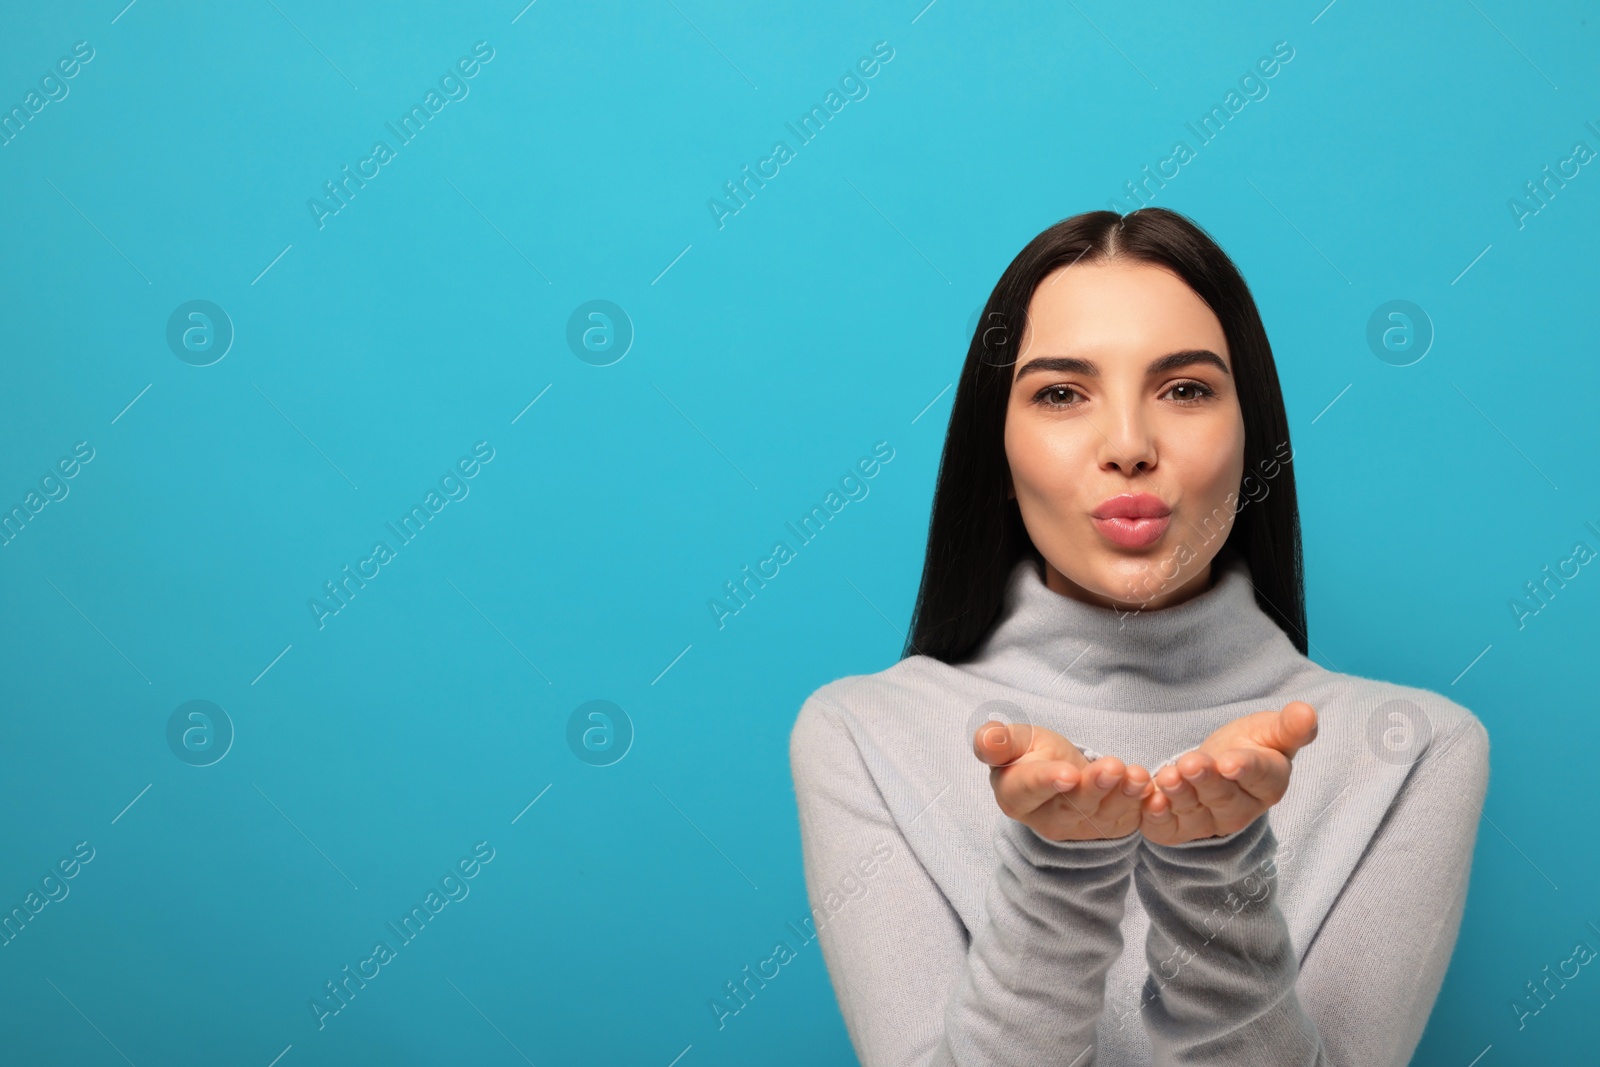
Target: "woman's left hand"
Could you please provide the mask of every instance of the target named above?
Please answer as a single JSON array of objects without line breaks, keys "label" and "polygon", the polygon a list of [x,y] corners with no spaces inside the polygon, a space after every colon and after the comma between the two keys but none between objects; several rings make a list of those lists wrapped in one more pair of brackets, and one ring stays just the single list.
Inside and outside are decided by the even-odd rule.
[{"label": "woman's left hand", "polygon": [[1243,716],[1217,729],[1197,748],[1157,771],[1153,779],[1157,787],[1143,799],[1140,830],[1154,844],[1177,844],[1208,837],[1225,835],[1246,827],[1282,798],[1289,785],[1292,756],[1317,736],[1317,712],[1306,702],[1294,701],[1278,711],[1265,711]]}]

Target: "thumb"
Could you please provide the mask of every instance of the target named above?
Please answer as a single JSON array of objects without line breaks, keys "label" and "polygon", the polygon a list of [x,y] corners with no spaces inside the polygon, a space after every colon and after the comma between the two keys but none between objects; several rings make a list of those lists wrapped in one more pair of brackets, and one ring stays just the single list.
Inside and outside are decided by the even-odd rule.
[{"label": "thumb", "polygon": [[1315,739],[1318,733],[1318,724],[1315,709],[1307,702],[1295,701],[1288,704],[1271,719],[1264,740],[1266,744],[1292,758],[1297,751]]},{"label": "thumb", "polygon": [[991,766],[1002,766],[1013,762],[1025,754],[1031,746],[1033,734],[1032,727],[1027,724],[1008,724],[992,720],[979,727],[974,736],[973,750],[979,760]]}]

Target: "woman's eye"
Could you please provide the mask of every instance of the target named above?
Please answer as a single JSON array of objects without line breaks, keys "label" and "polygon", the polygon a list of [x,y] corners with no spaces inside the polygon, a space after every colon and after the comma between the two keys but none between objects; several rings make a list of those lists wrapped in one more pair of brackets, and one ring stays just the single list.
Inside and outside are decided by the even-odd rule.
[{"label": "woman's eye", "polygon": [[1074,406],[1064,400],[1063,394],[1076,395],[1076,390],[1064,385],[1053,385],[1040,390],[1034,397],[1034,402],[1047,407],[1058,407]]},{"label": "woman's eye", "polygon": [[1184,390],[1189,395],[1185,397],[1178,397],[1177,402],[1181,404],[1195,404],[1208,397],[1215,395],[1213,390],[1203,383],[1196,381],[1177,382],[1167,390],[1169,394]]},{"label": "woman's eye", "polygon": [[[1165,394],[1173,397],[1176,403],[1186,406],[1199,403],[1216,395],[1214,390],[1203,382],[1195,381],[1183,381],[1171,385]],[[1078,405],[1082,400],[1071,399],[1079,396],[1078,391],[1068,385],[1058,385],[1047,386],[1034,395],[1034,403],[1049,408],[1064,408]]]}]

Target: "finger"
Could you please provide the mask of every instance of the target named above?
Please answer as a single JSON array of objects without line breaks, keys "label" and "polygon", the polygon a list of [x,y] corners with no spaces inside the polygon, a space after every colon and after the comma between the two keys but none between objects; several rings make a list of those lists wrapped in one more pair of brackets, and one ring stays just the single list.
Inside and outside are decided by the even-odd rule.
[{"label": "finger", "polygon": [[1158,781],[1174,815],[1181,819],[1199,812],[1203,808],[1196,790],[1180,774],[1176,774],[1176,782],[1169,785],[1159,778]]},{"label": "finger", "polygon": [[1154,787],[1157,791],[1163,792],[1181,784],[1183,779],[1179,766],[1180,761],[1163,765],[1153,772],[1152,779]]},{"label": "finger", "polygon": [[1249,795],[1260,800],[1271,799],[1285,788],[1289,764],[1286,756],[1270,749],[1249,747],[1229,750],[1218,756],[1216,762],[1221,776],[1234,782]]},{"label": "finger", "polygon": [[1263,743],[1281,752],[1286,756],[1293,757],[1299,749],[1314,740],[1319,729],[1315,709],[1308,703],[1294,700],[1274,715]]},{"label": "finger", "polygon": [[1025,754],[1031,741],[1031,729],[1025,724],[1013,726],[992,719],[978,728],[974,735],[973,750],[979,760],[992,766],[1003,766],[1013,762]]},{"label": "finger", "polygon": [[1200,803],[1209,808],[1215,808],[1238,800],[1240,787],[1220,774],[1216,761],[1208,754],[1195,752],[1187,754],[1179,760],[1179,768],[1185,779],[1195,790]]},{"label": "finger", "polygon": [[1170,804],[1165,795],[1159,790],[1154,790],[1144,801],[1141,808],[1141,831],[1157,843],[1165,843],[1172,840],[1178,829],[1177,819],[1170,810]]},{"label": "finger", "polygon": [[1145,796],[1153,789],[1148,771],[1137,765],[1127,765],[1119,782],[1101,803],[1099,813],[1118,827],[1124,826],[1131,820],[1135,829],[1143,819],[1142,809]]},{"label": "finger", "polygon": [[1181,817],[1173,811],[1169,796],[1152,782],[1149,794],[1144,798],[1141,809],[1140,830],[1152,843],[1165,844],[1177,843],[1193,837],[1194,816]]},{"label": "finger", "polygon": [[1015,819],[1026,816],[1061,794],[1073,792],[1080,784],[1082,775],[1078,769],[1066,761],[1036,760],[990,771],[997,800],[1005,812]]},{"label": "finger", "polygon": [[[1139,767],[1135,775],[1115,757],[1103,757],[1084,767],[1082,781],[1076,789],[1065,791],[1056,802],[1057,809],[1064,814],[1070,812],[1102,838],[1118,837],[1135,831],[1142,820],[1140,809],[1140,795],[1148,784],[1146,771]],[[1131,778],[1133,793],[1126,792]]]},{"label": "finger", "polygon": [[1149,772],[1139,764],[1127,765],[1122,791],[1125,796],[1132,798],[1145,798],[1153,789],[1152,780]]},{"label": "finger", "polygon": [[1142,800],[1142,809],[1145,813],[1158,818],[1170,816],[1171,803],[1163,791],[1152,784],[1152,788]]},{"label": "finger", "polygon": [[[1143,821],[1142,804],[1144,795],[1151,787],[1148,771],[1136,765],[1127,765],[1113,782],[1097,808],[1083,814],[1098,831],[1102,837],[1120,837],[1138,830]],[[1062,796],[1062,804],[1072,804],[1073,794],[1069,793]]]},{"label": "finger", "polygon": [[1096,760],[1085,767],[1081,783],[1070,799],[1085,812],[1092,813],[1108,795],[1120,790],[1126,774],[1126,768],[1120,759],[1114,756],[1106,756]]},{"label": "finger", "polygon": [[1181,760],[1185,781],[1194,786],[1195,793],[1202,804],[1213,811],[1235,807],[1241,799],[1257,804],[1259,798],[1219,771],[1218,761],[1203,753],[1203,761],[1195,760],[1191,763],[1188,757]]},{"label": "finger", "polygon": [[1149,792],[1143,801],[1143,806],[1154,814],[1171,815],[1172,804],[1168,791],[1176,787],[1177,782],[1181,782],[1181,776],[1176,775],[1175,767],[1168,765],[1157,769],[1153,774]]}]

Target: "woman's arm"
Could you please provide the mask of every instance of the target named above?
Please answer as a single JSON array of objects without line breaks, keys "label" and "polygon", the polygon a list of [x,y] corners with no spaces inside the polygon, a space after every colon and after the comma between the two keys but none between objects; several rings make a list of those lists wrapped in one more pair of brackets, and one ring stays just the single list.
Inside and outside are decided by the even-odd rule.
[{"label": "woman's arm", "polygon": [[[987,898],[985,919],[970,941],[963,923],[902,836],[846,727],[832,707],[814,696],[803,708],[790,738],[791,767],[798,802],[806,881],[827,966],[856,1054],[866,1067],[897,1065],[1066,1065],[1089,1067],[1108,969],[1122,949],[1120,923],[1139,834],[1099,841],[1053,842],[1013,819],[1004,819],[995,843],[1000,863]],[[863,863],[881,852],[887,843],[891,853],[874,868]],[[865,881],[865,891],[851,900],[844,888]]]},{"label": "woman's arm", "polygon": [[1152,921],[1146,951],[1149,967],[1143,1011],[1159,1063],[1404,1065],[1414,1051],[1437,996],[1459,929],[1477,826],[1487,782],[1487,733],[1473,717],[1429,749],[1407,779],[1297,968],[1285,923],[1276,902],[1278,878],[1304,860],[1278,851],[1266,817],[1233,834],[1176,845],[1147,844],[1134,881]]},{"label": "woman's arm", "polygon": [[[1339,1065],[1405,1065],[1412,1057],[1438,996],[1459,932],[1489,772],[1489,737],[1480,720],[1472,717],[1427,749],[1386,815],[1369,846],[1304,955],[1298,986],[1300,1001],[1320,1029],[1333,1062]],[[1297,860],[1291,856],[1283,864],[1292,870]]]},{"label": "woman's arm", "polygon": [[[1151,1039],[1155,1064],[1270,1064],[1274,1067],[1322,1067],[1328,1063],[1317,1028],[1297,999],[1297,963],[1285,920],[1278,906],[1277,843],[1265,813],[1243,829],[1223,836],[1168,846],[1146,841],[1133,879],[1150,921],[1145,950],[1149,969],[1139,1006]],[[1368,1066],[1361,1059],[1340,1067]]]}]

